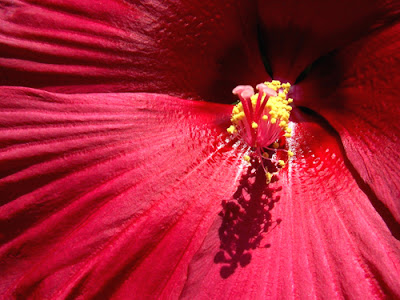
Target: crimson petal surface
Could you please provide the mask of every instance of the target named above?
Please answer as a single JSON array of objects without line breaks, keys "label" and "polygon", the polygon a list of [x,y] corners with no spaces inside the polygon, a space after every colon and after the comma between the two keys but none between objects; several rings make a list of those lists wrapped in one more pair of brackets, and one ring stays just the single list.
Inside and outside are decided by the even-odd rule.
[{"label": "crimson petal surface", "polygon": [[0,216],[1,248],[0,294],[7,298],[60,299],[82,297],[112,297],[125,299],[133,294],[135,298],[158,297],[177,297],[185,281],[188,262],[201,243],[220,208],[221,199],[225,199],[235,189],[239,175],[243,169],[242,151],[226,139],[226,120],[229,120],[230,106],[189,101],[155,94],[84,94],[64,95],[23,88],[1,88],[0,131],[0,191],[1,197]]},{"label": "crimson petal surface", "polygon": [[400,186],[399,181],[400,157],[398,149],[400,144],[400,129],[398,119],[400,115],[397,88],[400,84],[400,42],[399,38],[400,24],[379,31],[344,48],[322,61],[304,82],[295,88],[295,97],[298,104],[306,106],[320,113],[339,132],[348,157],[365,182],[369,184],[376,195],[387,207],[400,223]]},{"label": "crimson petal surface", "polygon": [[368,34],[377,28],[390,24],[400,16],[400,5],[398,1],[388,0],[374,0],[366,2],[362,0],[338,0],[316,1],[312,0],[298,1],[289,0],[277,1],[258,0],[258,11],[266,53],[264,53],[268,58],[275,78],[293,83],[303,70],[321,56],[328,53]]},{"label": "crimson petal surface", "polygon": [[234,102],[234,97],[230,94],[233,87],[245,81],[254,85],[268,78],[263,66],[258,49],[254,1],[153,1],[76,1],[48,0],[42,1],[4,0],[0,4],[0,84],[41,88],[51,91],[70,93],[126,91],[164,93],[176,96],[217,101]]},{"label": "crimson petal surface", "polygon": [[280,179],[265,188],[263,171],[251,173],[241,178],[242,186],[222,212],[221,217],[213,224],[206,239],[189,266],[188,279],[182,294],[183,299],[309,299],[368,299],[399,298],[400,286],[398,279],[400,275],[400,242],[393,237],[363,189],[354,177],[339,145],[340,140],[329,127],[321,126],[321,121],[296,113],[295,120],[299,123],[293,127],[294,138],[290,143],[296,154],[285,170],[281,170]]}]

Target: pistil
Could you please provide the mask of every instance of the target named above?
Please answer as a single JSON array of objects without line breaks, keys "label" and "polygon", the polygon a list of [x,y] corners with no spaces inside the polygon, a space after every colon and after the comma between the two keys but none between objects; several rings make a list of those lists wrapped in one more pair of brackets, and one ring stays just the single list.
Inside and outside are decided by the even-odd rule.
[{"label": "pistil", "polygon": [[[265,160],[269,161],[275,165],[277,169],[285,167],[286,162],[276,158],[276,151],[283,151],[287,153],[288,159],[295,154],[289,150],[280,149],[279,139],[291,138],[291,128],[289,128],[289,119],[292,108],[290,104],[294,101],[290,98],[286,99],[290,88],[290,83],[281,84],[280,81],[274,80],[271,82],[260,83],[256,87],[259,92],[255,93],[253,87],[242,85],[238,86],[233,90],[233,94],[237,95],[241,101],[233,107],[231,120],[232,125],[227,129],[228,133],[238,137],[249,146],[249,153],[243,157],[245,161],[250,162],[252,158],[259,159],[266,174],[267,183],[269,183],[274,174],[269,172],[265,165]],[[266,151],[274,151],[274,155],[270,156]]]}]

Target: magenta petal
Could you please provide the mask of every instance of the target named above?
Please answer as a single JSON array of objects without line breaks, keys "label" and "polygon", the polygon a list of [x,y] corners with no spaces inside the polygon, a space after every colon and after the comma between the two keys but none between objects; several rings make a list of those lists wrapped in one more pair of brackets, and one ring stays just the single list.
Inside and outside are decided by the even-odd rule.
[{"label": "magenta petal", "polygon": [[376,195],[390,210],[400,223],[400,177],[399,173],[400,167],[399,143],[400,139],[400,126],[398,121],[400,114],[397,88],[400,84],[400,42],[399,37],[400,25],[398,24],[378,32],[347,47],[322,63],[311,76],[296,88],[296,95],[297,103],[308,107],[316,111],[328,120],[341,136],[347,155],[365,182],[369,184]]},{"label": "magenta petal", "polygon": [[202,0],[190,1],[126,1],[106,0],[101,2],[95,1],[72,1],[54,0],[32,1],[8,1],[0,7],[0,75],[0,84],[43,88],[51,91],[71,93],[125,91],[139,91],[160,93],[218,101],[232,102],[234,98],[231,94],[231,88],[243,82],[255,85],[261,80],[268,79],[258,51],[255,12],[255,7],[246,1],[206,1]]},{"label": "magenta petal", "polygon": [[258,4],[259,14],[264,35],[266,51],[275,78],[293,82],[305,68],[321,56],[367,34],[378,27],[389,24],[400,16],[400,6],[398,1],[392,0],[374,0],[366,2],[362,0],[331,0],[317,1],[313,0],[297,1],[290,0],[274,1],[259,0]]},{"label": "magenta petal", "polygon": [[154,94],[88,94],[62,95],[29,89],[0,88],[0,133],[0,189],[1,199],[0,216],[1,248],[0,293],[4,298],[45,299],[106,297],[113,296],[126,299],[133,296],[175,297],[183,287],[188,262],[197,250],[220,208],[220,202],[232,193],[244,165],[240,151],[225,141],[231,106],[195,102]]},{"label": "magenta petal", "polygon": [[[300,123],[292,130],[295,138],[291,145],[295,152],[294,158],[280,178],[268,188],[262,187],[263,182],[258,180],[259,174],[245,178],[244,189],[234,195],[231,205],[223,210],[223,215],[210,229],[208,236],[190,264],[187,283],[182,295],[184,299],[341,299],[377,299],[386,297],[394,299],[400,297],[400,244],[392,235],[347,167],[342,151],[338,145],[338,138],[318,124],[318,120],[303,117],[297,114],[295,119]],[[249,201],[242,194],[251,194]]]}]

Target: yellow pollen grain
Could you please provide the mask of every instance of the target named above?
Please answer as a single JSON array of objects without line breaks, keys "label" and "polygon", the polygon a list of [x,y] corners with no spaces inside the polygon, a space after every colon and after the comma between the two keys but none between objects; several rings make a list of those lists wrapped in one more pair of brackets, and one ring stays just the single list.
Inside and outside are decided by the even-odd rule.
[{"label": "yellow pollen grain", "polygon": [[231,134],[235,133],[236,131],[236,127],[233,125],[231,125],[228,129],[227,127],[227,132]]},{"label": "yellow pollen grain", "polygon": [[255,108],[256,106],[257,101],[258,97],[258,93],[254,94],[252,97],[251,95],[251,99],[252,107]]},{"label": "yellow pollen grain", "polygon": [[288,155],[289,157],[293,157],[294,155],[294,153],[290,150],[288,150]]},{"label": "yellow pollen grain", "polygon": [[278,163],[280,167],[284,167],[285,166],[285,162],[283,160],[279,160]]},{"label": "yellow pollen grain", "polygon": [[292,103],[293,101],[292,97],[291,99],[290,97],[288,100],[288,103]]},{"label": "yellow pollen grain", "polygon": [[275,91],[279,90],[278,89],[278,87],[274,85],[270,82],[265,82],[264,84],[268,85],[266,86],[274,90]]},{"label": "yellow pollen grain", "polygon": [[246,162],[250,162],[250,156],[248,155],[244,155],[243,158]]},{"label": "yellow pollen grain", "polygon": [[285,133],[284,136],[288,138],[291,138],[293,136],[289,133]]},{"label": "yellow pollen grain", "polygon": [[287,95],[288,91],[289,92],[291,86],[290,83],[284,83],[283,85],[282,83],[282,87]]},{"label": "yellow pollen grain", "polygon": [[245,118],[245,114],[243,111],[237,114],[232,115],[231,121],[233,122],[238,121],[239,121]]},{"label": "yellow pollen grain", "polygon": [[[273,96],[269,98],[266,106],[269,110],[269,114],[271,118],[270,124],[275,124],[279,119],[279,126],[284,130],[286,130],[290,115],[291,107],[288,100],[286,100],[286,96],[289,90],[280,90],[278,96]],[[270,84],[276,87],[278,84],[278,80]],[[284,87],[289,88],[291,84],[287,83]]]},{"label": "yellow pollen grain", "polygon": [[258,124],[257,123],[253,121],[252,124],[252,128],[254,129],[258,128]]},{"label": "yellow pollen grain", "polygon": [[271,84],[272,83],[274,85],[281,85],[281,82],[278,80],[272,80]]},{"label": "yellow pollen grain", "polygon": [[272,174],[268,172],[266,172],[266,183],[269,184],[270,183],[272,178]]},{"label": "yellow pollen grain", "polygon": [[267,115],[263,115],[262,118],[264,120],[268,120],[268,116]]}]

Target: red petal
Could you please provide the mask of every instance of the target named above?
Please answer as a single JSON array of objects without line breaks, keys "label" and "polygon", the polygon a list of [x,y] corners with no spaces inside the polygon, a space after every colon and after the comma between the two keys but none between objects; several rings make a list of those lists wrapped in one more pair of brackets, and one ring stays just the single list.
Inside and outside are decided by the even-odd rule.
[{"label": "red petal", "polygon": [[199,0],[195,1],[146,1],[141,3],[111,0],[99,1],[73,1],[53,0],[31,1],[7,1],[0,9],[0,73],[8,75],[0,77],[0,84],[37,87],[53,91],[72,93],[77,92],[99,92],[122,91],[164,92],[172,95],[230,102],[235,101],[231,93],[232,87],[244,82],[254,85],[267,78],[258,50],[255,12],[255,7],[249,4],[246,0],[221,2]]},{"label": "red petal", "polygon": [[[400,297],[400,243],[393,237],[366,195],[347,167],[342,151],[338,146],[338,138],[327,129],[317,124],[318,120],[297,116],[298,125],[293,130],[295,140],[291,143],[296,154],[277,182],[265,188],[263,172],[250,173],[242,178],[241,185],[235,194],[229,207],[224,210],[224,217],[212,226],[208,236],[189,267],[188,280],[183,293],[183,298],[212,299],[373,299]],[[245,200],[248,193],[250,200]]]},{"label": "red petal", "polygon": [[348,157],[360,174],[363,180],[369,184],[378,197],[391,211],[396,218],[400,222],[400,161],[399,149],[400,127],[398,120],[400,113],[397,88],[400,84],[400,43],[399,39],[400,23],[383,31],[378,32],[345,48],[336,55],[321,63],[320,67],[306,80],[296,88],[296,98],[298,104],[307,106],[324,116],[340,134]]},{"label": "red petal", "polygon": [[0,208],[1,248],[0,294],[5,298],[44,299],[108,296],[131,298],[133,293],[142,297],[173,296],[180,293],[184,283],[188,262],[201,243],[220,208],[221,200],[227,198],[235,188],[237,178],[243,168],[240,150],[225,142],[231,106],[186,101],[170,97],[151,94],[114,94],[60,95],[28,89],[1,88],[0,93],[1,102],[0,117],[0,191],[2,204]]},{"label": "red petal", "polygon": [[346,44],[347,43],[364,35],[383,24],[388,24],[400,15],[400,6],[398,1],[390,0],[374,0],[366,2],[362,0],[330,0],[320,1],[308,0],[302,1],[284,0],[282,1],[258,1],[260,18],[265,37],[265,47],[275,78],[293,82],[306,67],[319,57]]}]

